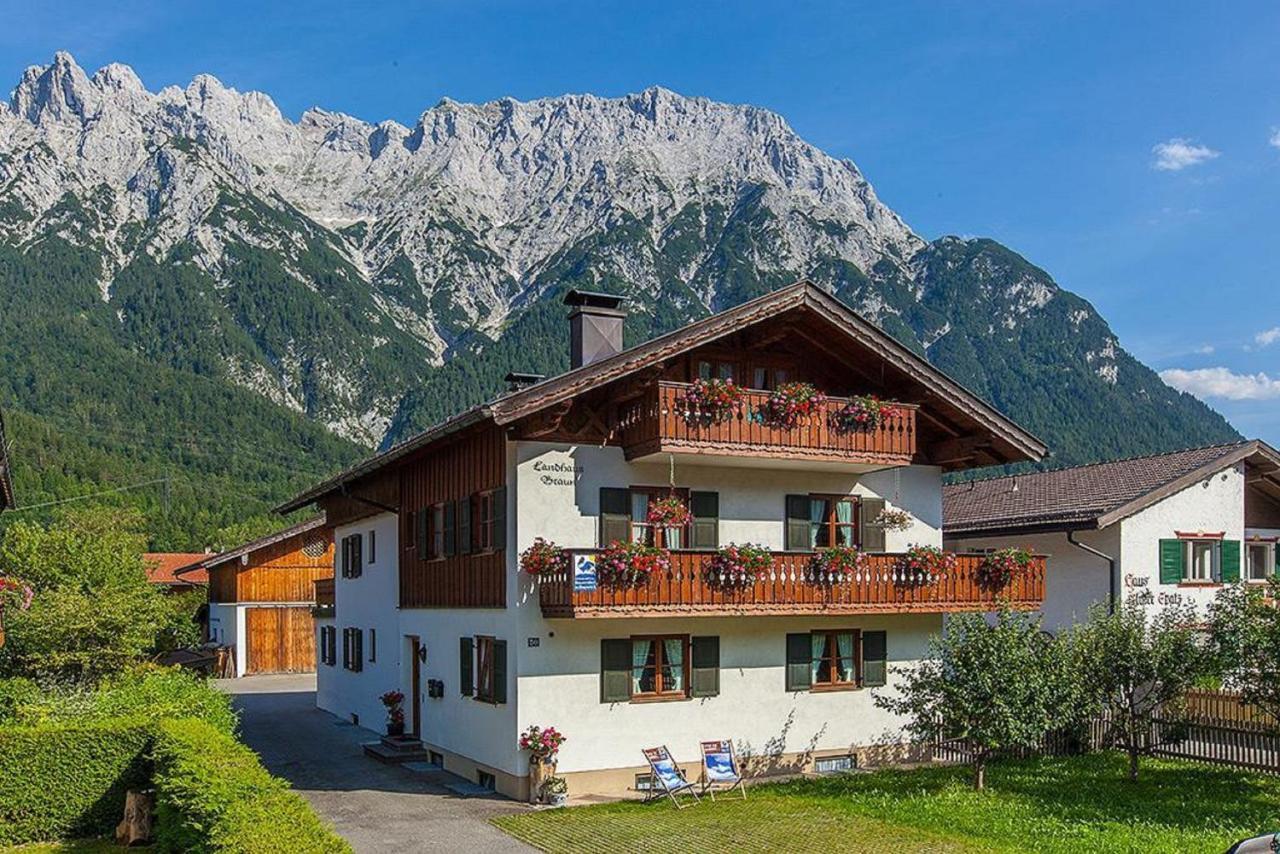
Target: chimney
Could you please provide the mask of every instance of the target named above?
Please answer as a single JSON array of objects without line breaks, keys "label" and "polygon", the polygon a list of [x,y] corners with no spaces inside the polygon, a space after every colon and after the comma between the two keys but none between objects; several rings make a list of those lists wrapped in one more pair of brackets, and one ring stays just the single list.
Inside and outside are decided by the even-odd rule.
[{"label": "chimney", "polygon": [[536,384],[545,378],[542,374],[525,373],[512,371],[504,377],[504,381],[508,383],[508,392],[514,392]]},{"label": "chimney", "polygon": [[563,303],[573,307],[569,315],[570,331],[570,368],[575,369],[609,357],[622,351],[623,323],[626,313],[620,307],[623,302],[623,297],[601,293],[574,290],[568,291]]}]

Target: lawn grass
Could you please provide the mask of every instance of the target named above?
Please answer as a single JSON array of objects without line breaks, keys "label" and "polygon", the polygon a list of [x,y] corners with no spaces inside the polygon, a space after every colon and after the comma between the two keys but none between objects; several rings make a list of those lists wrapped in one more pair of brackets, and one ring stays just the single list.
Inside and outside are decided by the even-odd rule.
[{"label": "lawn grass", "polygon": [[124,848],[107,839],[93,839],[46,843],[36,843],[9,848],[0,849],[0,854],[109,854],[119,854],[124,851],[137,852],[148,852],[152,850],[150,846]]},{"label": "lawn grass", "polygon": [[848,775],[753,787],[747,801],[716,801],[677,812],[669,803],[644,804],[629,802],[505,816],[493,821],[510,834],[548,852],[696,851],[711,850],[756,851],[795,850],[835,851],[1080,852],[1154,852],[1223,851],[1239,838],[1280,829],[1280,779],[1217,767],[1173,761],[1144,761],[1138,784],[1127,783],[1123,756],[1104,753],[1075,758],[1046,758],[997,764],[988,771],[988,791],[973,793],[965,768],[937,767]]}]

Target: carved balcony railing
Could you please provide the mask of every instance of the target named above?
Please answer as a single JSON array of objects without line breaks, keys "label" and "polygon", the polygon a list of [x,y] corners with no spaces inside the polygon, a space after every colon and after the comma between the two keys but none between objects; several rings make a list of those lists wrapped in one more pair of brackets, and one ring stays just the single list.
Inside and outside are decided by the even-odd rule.
[{"label": "carved balcony railing", "polygon": [[[1035,556],[1029,569],[998,588],[986,582],[981,571],[982,555],[957,555],[955,569],[936,578],[900,569],[898,554],[869,554],[864,570],[845,576],[812,580],[809,568],[811,553],[775,553],[773,571],[742,589],[722,589],[707,578],[706,568],[715,551],[685,550],[671,552],[671,571],[633,586],[610,586],[598,580],[594,589],[575,589],[574,570],[538,577],[539,601],[545,618],[654,617],[669,616],[912,613],[936,613],[995,610],[1004,601],[1017,610],[1039,609],[1044,600],[1046,564],[1044,556]],[[571,567],[576,566],[578,556],[599,553],[595,549],[571,550]]]},{"label": "carved balcony railing", "polygon": [[830,416],[849,402],[847,398],[827,398],[822,411],[794,428],[771,426],[758,413],[770,396],[769,391],[745,390],[742,411],[722,421],[710,422],[685,416],[678,404],[690,385],[660,380],[621,408],[618,419],[618,437],[628,460],[659,453],[690,453],[783,458],[890,465],[909,465],[916,451],[916,405],[894,404],[895,412],[874,429],[841,431],[831,427]]}]

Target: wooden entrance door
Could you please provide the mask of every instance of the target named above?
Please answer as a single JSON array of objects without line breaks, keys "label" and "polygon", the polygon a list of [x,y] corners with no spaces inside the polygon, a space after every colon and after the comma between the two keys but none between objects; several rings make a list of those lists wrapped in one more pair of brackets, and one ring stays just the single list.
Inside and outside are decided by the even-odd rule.
[{"label": "wooden entrance door", "polygon": [[416,738],[421,738],[421,709],[422,691],[421,678],[420,641],[418,636],[408,636],[411,653],[411,701],[410,734]]},{"label": "wooden entrance door", "polygon": [[313,672],[316,666],[313,621],[309,607],[254,607],[246,609],[246,674],[292,672]]}]

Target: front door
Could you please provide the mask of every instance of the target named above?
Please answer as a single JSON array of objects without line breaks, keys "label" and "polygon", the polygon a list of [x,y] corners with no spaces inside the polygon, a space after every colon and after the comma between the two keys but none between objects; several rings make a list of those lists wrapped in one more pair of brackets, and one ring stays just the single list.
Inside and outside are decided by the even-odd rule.
[{"label": "front door", "polygon": [[411,655],[411,697],[410,734],[416,738],[421,738],[421,718],[422,696],[421,671],[421,645],[418,636],[409,636]]}]

